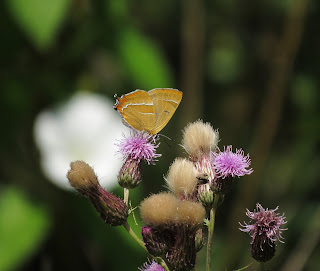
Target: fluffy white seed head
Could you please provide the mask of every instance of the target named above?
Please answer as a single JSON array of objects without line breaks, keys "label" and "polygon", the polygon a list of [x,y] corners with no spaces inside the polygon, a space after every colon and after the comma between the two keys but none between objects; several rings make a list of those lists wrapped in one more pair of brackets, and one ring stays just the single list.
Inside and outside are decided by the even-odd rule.
[{"label": "fluffy white seed head", "polygon": [[187,196],[192,194],[196,186],[197,182],[197,171],[193,163],[189,160],[181,158],[176,158],[170,167],[167,175],[166,180],[168,186],[171,191],[178,197],[181,195]]},{"label": "fluffy white seed head", "polygon": [[146,225],[154,227],[169,227],[172,225],[182,224],[186,224],[193,227],[197,227],[202,224],[205,216],[205,210],[201,203],[185,200],[181,201],[171,193],[165,192],[160,193],[152,195],[144,200],[143,201],[140,206],[140,213],[142,218]]},{"label": "fluffy white seed head", "polygon": [[140,205],[140,213],[143,220],[147,225],[156,226],[160,226],[168,224],[174,223],[179,202],[179,200],[171,193],[165,192],[160,193],[152,195],[144,200]]},{"label": "fluffy white seed head", "polygon": [[67,177],[71,185],[72,186],[79,191],[83,191],[88,190],[88,189],[97,187],[98,183],[97,177],[95,173],[91,167],[86,163],[82,161],[75,161],[70,164],[71,169],[67,172]]},{"label": "fluffy white seed head", "polygon": [[214,130],[210,123],[205,123],[201,120],[197,120],[196,122],[190,123],[184,128],[183,135],[182,144],[184,148],[190,156],[193,159],[197,160],[204,155],[209,156],[210,151],[214,150],[217,146],[219,139],[219,134],[217,130]]},{"label": "fluffy white seed head", "polygon": [[177,225],[178,224],[186,224],[197,227],[201,225],[202,224],[205,217],[205,209],[202,204],[198,202],[186,201],[181,201],[178,207],[176,218]]}]

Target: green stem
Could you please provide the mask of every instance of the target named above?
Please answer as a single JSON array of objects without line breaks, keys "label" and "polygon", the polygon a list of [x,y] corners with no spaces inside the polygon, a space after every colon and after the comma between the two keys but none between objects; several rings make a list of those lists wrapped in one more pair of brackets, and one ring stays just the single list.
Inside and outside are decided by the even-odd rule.
[{"label": "green stem", "polygon": [[210,214],[208,228],[208,232],[207,251],[206,270],[206,271],[210,271],[211,269],[211,263],[212,249],[213,237],[215,220],[216,208],[217,210],[219,199],[219,194],[215,194],[215,196],[213,206],[210,210]]},{"label": "green stem", "polygon": [[263,271],[265,270],[265,266],[263,262],[260,262],[260,270]]},{"label": "green stem", "polygon": [[123,225],[126,230],[135,241],[142,247],[143,247],[144,250],[148,252],[145,246],[143,241],[136,235],[126,220]]},{"label": "green stem", "polygon": [[124,201],[128,206],[129,198],[129,189],[128,188],[124,188]]}]

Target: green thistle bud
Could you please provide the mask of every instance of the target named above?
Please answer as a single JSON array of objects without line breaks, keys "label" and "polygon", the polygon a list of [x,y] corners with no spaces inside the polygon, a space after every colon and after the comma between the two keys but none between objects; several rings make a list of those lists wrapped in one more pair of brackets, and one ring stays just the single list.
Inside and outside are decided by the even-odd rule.
[{"label": "green thistle bud", "polygon": [[209,183],[205,183],[207,184],[199,185],[198,190],[198,197],[199,201],[203,204],[203,206],[207,207],[211,207],[214,201],[214,194],[210,187],[210,185]]}]

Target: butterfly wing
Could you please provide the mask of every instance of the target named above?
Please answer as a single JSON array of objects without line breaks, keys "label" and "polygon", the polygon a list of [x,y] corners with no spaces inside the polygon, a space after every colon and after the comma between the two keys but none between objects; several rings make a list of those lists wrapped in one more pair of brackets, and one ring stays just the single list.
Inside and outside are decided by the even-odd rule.
[{"label": "butterfly wing", "polygon": [[182,92],[176,89],[153,89],[148,92],[153,101],[155,109],[156,121],[154,127],[150,131],[151,134],[156,134],[162,130],[166,125],[172,117],[180,103],[182,98]]},{"label": "butterfly wing", "polygon": [[125,124],[127,124],[136,130],[140,131],[144,130],[150,133],[153,128],[155,127],[156,123],[156,118],[155,107],[153,101],[148,92],[141,90],[136,90],[120,97],[117,97],[117,101],[114,107],[117,111],[119,111],[123,118]]}]

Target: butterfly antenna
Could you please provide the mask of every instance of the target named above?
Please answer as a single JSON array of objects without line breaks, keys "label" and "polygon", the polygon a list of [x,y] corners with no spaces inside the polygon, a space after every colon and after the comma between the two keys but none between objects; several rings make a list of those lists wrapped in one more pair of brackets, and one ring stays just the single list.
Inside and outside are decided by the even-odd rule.
[{"label": "butterfly antenna", "polygon": [[161,134],[157,134],[157,136],[159,136],[160,138],[160,136],[164,138],[164,140],[169,147],[171,147],[171,146],[166,139],[171,140],[169,141],[174,141],[174,139],[172,139],[169,137],[165,135]]}]

